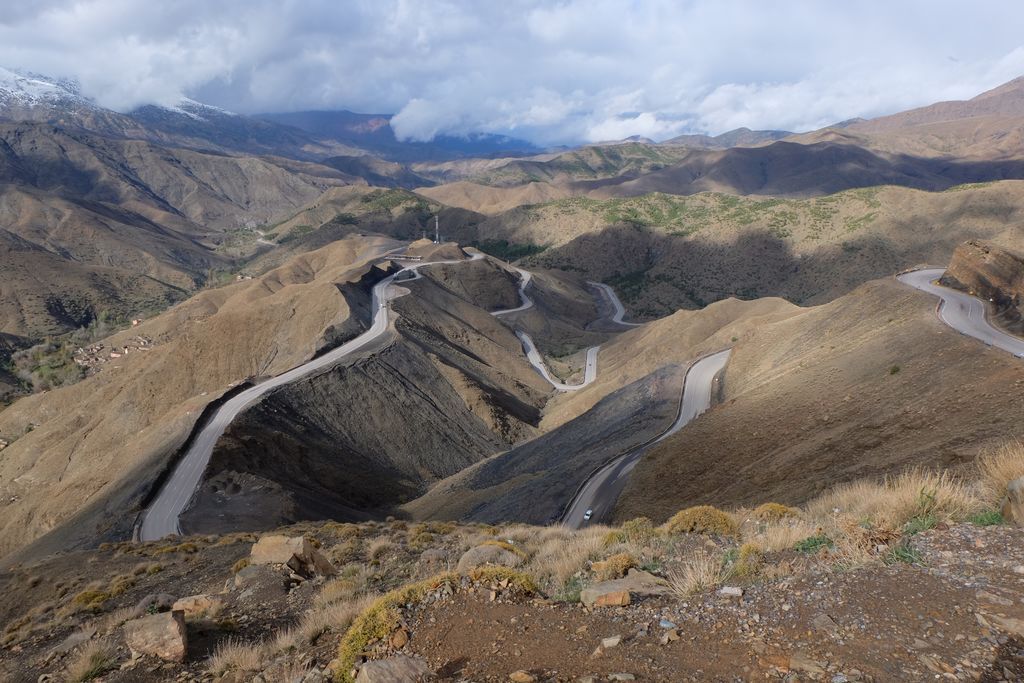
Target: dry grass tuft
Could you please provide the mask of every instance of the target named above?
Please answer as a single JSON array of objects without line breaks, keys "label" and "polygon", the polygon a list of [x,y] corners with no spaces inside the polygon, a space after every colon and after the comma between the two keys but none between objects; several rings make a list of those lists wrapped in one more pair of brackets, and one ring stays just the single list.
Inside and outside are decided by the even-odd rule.
[{"label": "dry grass tuft", "polygon": [[74,683],[79,683],[96,679],[116,667],[116,652],[110,644],[102,641],[91,641],[86,643],[69,664],[66,671],[67,679]]},{"label": "dry grass tuft", "polygon": [[680,568],[670,571],[668,578],[674,592],[679,598],[684,598],[700,592],[715,588],[724,580],[723,559],[721,555],[710,553],[704,550],[698,550],[685,559]]},{"label": "dry grass tuft", "polygon": [[262,643],[256,644],[247,644],[229,638],[218,646],[213,656],[209,660],[208,669],[214,676],[219,676],[231,671],[246,672],[254,672],[262,669],[265,657],[266,648]]},{"label": "dry grass tuft", "polygon": [[541,581],[555,587],[560,587],[571,577],[585,567],[588,561],[596,558],[605,549],[604,538],[608,531],[606,527],[595,526],[574,532],[562,527],[553,527],[543,530],[540,535],[540,545],[528,566],[529,571]]},{"label": "dry grass tuft", "polygon": [[394,544],[388,538],[382,537],[378,537],[369,543],[366,552],[367,558],[372,561],[378,561],[394,549]]},{"label": "dry grass tuft", "polygon": [[694,533],[725,536],[735,534],[738,530],[738,525],[731,515],[710,505],[702,505],[688,508],[678,512],[664,524],[665,532],[676,534],[681,533]]},{"label": "dry grass tuft", "polygon": [[657,538],[658,532],[651,520],[645,517],[638,517],[623,523],[619,529],[614,529],[605,536],[605,545],[609,546],[621,543],[626,543],[641,547],[650,543]]},{"label": "dry grass tuft", "polygon": [[820,527],[805,521],[797,519],[784,519],[759,526],[749,539],[767,552],[776,552],[793,548],[798,542],[806,538],[818,535],[821,531]]},{"label": "dry grass tuft", "polygon": [[998,508],[1006,494],[1007,486],[1013,480],[1024,476],[1024,445],[1019,441],[1014,441],[983,454],[977,461],[979,479],[978,483],[979,493],[984,502],[991,508]]},{"label": "dry grass tuft", "polygon": [[377,596],[364,596],[358,599],[337,602],[312,609],[303,616],[295,630],[299,640],[305,644],[313,645],[324,634],[330,632],[339,634],[343,632],[350,626],[354,619],[374,602]]},{"label": "dry grass tuft", "polygon": [[808,504],[808,515],[814,519],[846,517],[871,526],[888,529],[899,529],[912,520],[926,516],[943,521],[961,521],[982,510],[981,501],[975,496],[968,485],[948,472],[937,473],[919,469],[913,469],[880,482],[860,481],[840,486]]}]

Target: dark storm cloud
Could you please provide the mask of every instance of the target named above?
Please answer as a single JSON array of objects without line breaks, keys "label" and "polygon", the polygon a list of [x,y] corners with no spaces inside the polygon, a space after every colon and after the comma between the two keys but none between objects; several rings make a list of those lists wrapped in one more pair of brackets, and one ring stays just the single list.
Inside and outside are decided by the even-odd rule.
[{"label": "dark storm cloud", "polygon": [[636,134],[660,138],[690,131],[720,132],[740,126],[805,130],[853,116],[871,116],[943,99],[964,98],[1024,73],[1024,4],[1017,2],[858,2],[830,3],[794,0],[773,3],[712,0],[687,2],[613,0],[477,2],[470,0],[281,1],[189,0],[149,3],[122,0],[11,3],[0,15],[0,65],[78,79],[84,91],[102,104],[123,110],[148,102],[173,104],[184,95],[240,112],[346,108],[362,112],[395,113],[394,129],[405,138],[426,139],[438,133],[505,132],[544,142],[616,139]]}]

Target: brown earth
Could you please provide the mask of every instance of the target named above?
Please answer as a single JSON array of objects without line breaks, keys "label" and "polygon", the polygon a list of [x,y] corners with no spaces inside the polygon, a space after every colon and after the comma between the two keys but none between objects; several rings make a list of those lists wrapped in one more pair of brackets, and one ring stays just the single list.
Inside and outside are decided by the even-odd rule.
[{"label": "brown earth", "polygon": [[[632,675],[639,681],[847,680],[853,682],[929,679],[1011,681],[1024,677],[1024,558],[1020,528],[946,523],[903,540],[913,560],[884,562],[875,555],[852,567],[827,549],[807,555],[791,552],[766,557],[762,575],[733,580],[742,597],[725,597],[710,587],[682,596],[634,597],[629,606],[586,609],[538,577],[546,562],[539,555],[559,540],[551,530],[532,527],[410,526],[400,523],[299,525],[281,531],[313,539],[340,571],[339,579],[304,578],[275,565],[235,574],[255,541],[254,535],[196,536],[179,543],[116,544],[95,550],[62,554],[0,572],[0,622],[6,624],[0,676],[13,682],[36,681],[43,673],[62,677],[88,642],[107,646],[107,681],[209,680],[212,675],[239,682],[261,674],[266,680],[284,680],[313,671],[330,677],[340,642],[355,615],[367,606],[365,599],[437,573],[483,539],[507,538],[530,553],[522,572],[507,577],[537,576],[539,595],[524,594],[499,573],[494,579],[461,577],[452,591],[435,590],[400,606],[395,620],[384,625],[403,636],[396,646],[370,641],[374,658],[397,652],[422,658],[439,680],[507,681],[512,672],[525,671],[542,683],[575,681],[582,676]],[[163,662],[151,656],[131,657],[120,624],[133,616],[132,608],[159,593],[175,598],[202,593],[221,604],[216,612],[187,619],[188,651],[184,662]],[[657,539],[644,549],[665,574],[700,551],[720,552],[735,542],[684,534]],[[596,561],[612,548],[569,558],[576,585],[596,583]],[[246,658],[215,660],[230,643],[247,654]],[[570,548],[586,532],[564,532]],[[618,636],[620,643],[602,648],[602,640]],[[91,590],[91,604],[80,598]]]},{"label": "brown earth", "polygon": [[992,302],[995,314],[991,317],[995,322],[1013,333],[1020,334],[1024,329],[1024,258],[1015,253],[984,242],[970,241],[956,248],[948,267],[941,280],[942,284],[962,290]]},{"label": "brown earth", "polygon": [[964,469],[987,447],[1020,434],[1018,416],[1023,408],[1024,368],[1016,358],[952,331],[935,317],[936,299],[889,279],[871,282],[826,305],[807,309],[778,321],[758,325],[739,335],[724,375],[724,401],[652,450],[639,462],[616,507],[615,519],[628,519],[642,514],[660,522],[682,507],[703,503],[737,506],[770,499],[790,504],[805,501],[838,482],[884,475],[915,465],[952,469]]},{"label": "brown earth", "polygon": [[105,364],[102,371],[75,385],[22,398],[0,414],[0,437],[10,442],[0,459],[0,508],[0,555],[5,555],[72,520],[59,546],[129,529],[143,496],[191,430],[206,404],[247,378],[277,374],[306,360],[319,350],[362,330],[363,322],[352,318],[341,285],[365,278],[375,255],[393,244],[384,238],[351,238],[299,257],[258,278],[203,292],[163,314],[109,338],[107,347],[119,346],[132,335],[142,334],[154,340],[154,347]]}]

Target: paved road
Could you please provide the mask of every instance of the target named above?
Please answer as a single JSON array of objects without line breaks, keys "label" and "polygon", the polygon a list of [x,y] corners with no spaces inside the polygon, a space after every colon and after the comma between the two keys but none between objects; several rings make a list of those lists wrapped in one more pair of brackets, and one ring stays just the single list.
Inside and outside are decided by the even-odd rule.
[{"label": "paved road", "polygon": [[954,329],[966,335],[977,339],[988,345],[1002,349],[1020,357],[1024,357],[1024,339],[1014,336],[995,327],[986,319],[986,302],[963,292],[934,283],[944,274],[944,269],[923,269],[899,275],[897,279],[903,283],[941,298],[938,314],[941,320]]},{"label": "paved road", "polygon": [[501,310],[492,312],[493,316],[501,316],[529,309],[534,306],[534,302],[526,293],[526,289],[532,279],[532,273],[513,266],[509,266],[517,272],[520,278],[519,293],[521,305],[515,308]]},{"label": "paved road", "polygon": [[530,336],[525,332],[517,330],[515,333],[522,343],[525,352],[529,361],[548,382],[557,390],[562,392],[577,391],[592,383],[596,379],[597,369],[597,359],[600,348],[599,346],[589,348],[586,355],[586,362],[583,381],[579,384],[570,385],[557,381],[548,371],[539,352]]},{"label": "paved road", "polygon": [[[699,360],[690,367],[685,377],[678,416],[675,422],[659,436],[637,447],[616,459],[596,472],[577,493],[563,517],[563,523],[571,528],[577,529],[588,523],[596,523],[609,515],[630,474],[649,447],[676,433],[710,406],[711,397],[715,376],[724,368],[732,349],[727,349]],[[582,518],[589,508],[594,512],[588,522]]]},{"label": "paved road", "polygon": [[190,501],[203,475],[217,440],[236,416],[269,391],[292,382],[328,366],[365,347],[387,332],[389,322],[387,302],[403,294],[389,291],[389,286],[401,275],[400,281],[409,281],[404,273],[411,271],[416,275],[419,268],[441,264],[459,263],[484,258],[482,253],[473,253],[470,259],[415,263],[404,266],[402,270],[382,280],[372,290],[373,319],[370,328],[359,336],[319,357],[246,390],[225,402],[202,429],[187,452],[181,459],[146,512],[139,531],[139,538],[143,541],[156,540],[168,535],[180,533],[179,517]]},{"label": "paved road", "polygon": [[612,321],[621,325],[631,327],[642,326],[642,323],[625,322],[623,318],[626,312],[623,304],[615,292],[610,286],[598,282],[588,281],[588,284],[593,286],[600,290],[605,297],[612,305],[615,314],[612,317]]}]

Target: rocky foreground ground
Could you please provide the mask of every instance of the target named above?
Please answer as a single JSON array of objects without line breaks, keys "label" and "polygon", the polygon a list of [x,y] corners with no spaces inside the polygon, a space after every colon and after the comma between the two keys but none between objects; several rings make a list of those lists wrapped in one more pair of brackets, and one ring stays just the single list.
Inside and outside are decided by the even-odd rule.
[{"label": "rocky foreground ground", "polygon": [[[685,509],[658,527],[642,517],[617,527],[568,528],[401,522],[304,524],[261,536],[239,534],[108,545],[10,569],[0,576],[0,615],[3,625],[0,679],[15,681],[326,681],[761,681],[1024,680],[1024,528],[1024,479],[1004,481],[1021,467],[1020,449],[1006,449],[981,483],[969,485],[945,475],[915,472],[883,482],[845,486],[798,510],[773,503],[728,513],[707,506]],[[992,505],[994,484],[1002,486],[1002,506]]]}]

